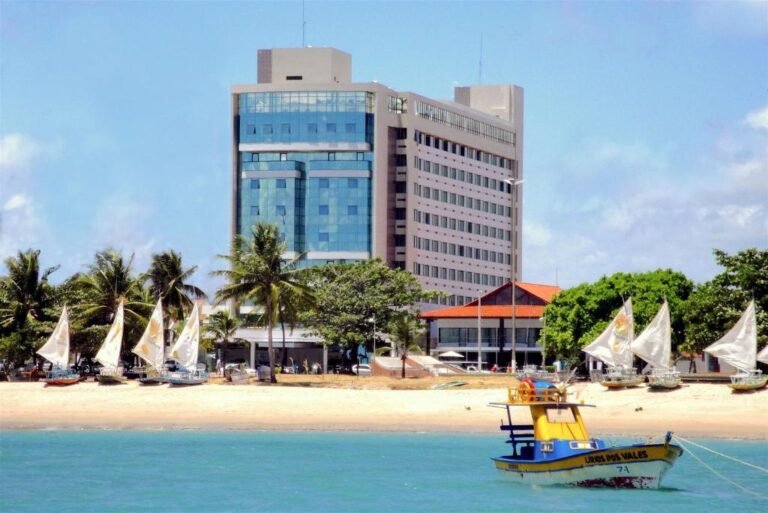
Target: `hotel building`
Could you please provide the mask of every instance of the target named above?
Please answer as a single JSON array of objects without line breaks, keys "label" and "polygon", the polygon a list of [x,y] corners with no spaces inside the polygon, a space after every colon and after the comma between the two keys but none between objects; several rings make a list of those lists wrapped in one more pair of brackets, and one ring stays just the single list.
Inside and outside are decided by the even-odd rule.
[{"label": "hotel building", "polygon": [[453,101],[436,100],[413,93],[397,91],[376,82],[352,82],[351,55],[333,48],[259,49],[257,83],[232,86],[232,234],[247,234],[255,222],[276,223],[291,255],[305,254],[305,265],[379,258],[389,265],[411,271],[427,290],[444,291],[443,305],[461,305],[509,281],[514,261],[519,277],[522,188],[511,185],[523,178],[523,89],[513,85],[483,85],[455,88]]}]

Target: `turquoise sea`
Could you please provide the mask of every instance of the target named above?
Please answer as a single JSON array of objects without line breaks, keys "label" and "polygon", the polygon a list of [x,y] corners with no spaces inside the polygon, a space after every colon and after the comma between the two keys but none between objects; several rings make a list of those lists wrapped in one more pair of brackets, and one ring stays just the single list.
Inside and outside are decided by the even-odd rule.
[{"label": "turquoise sea", "polygon": [[[172,512],[563,512],[619,513],[644,512],[683,513],[768,511],[768,500],[753,496],[722,480],[686,454],[668,474],[662,490],[618,490],[547,487],[533,488],[511,483],[493,467],[490,456],[505,452],[504,436],[370,433],[195,431],[0,431],[0,511],[17,513]],[[694,450],[728,478],[768,497],[768,479],[764,473]],[[760,466],[768,466],[768,441],[695,440],[699,443]]]}]

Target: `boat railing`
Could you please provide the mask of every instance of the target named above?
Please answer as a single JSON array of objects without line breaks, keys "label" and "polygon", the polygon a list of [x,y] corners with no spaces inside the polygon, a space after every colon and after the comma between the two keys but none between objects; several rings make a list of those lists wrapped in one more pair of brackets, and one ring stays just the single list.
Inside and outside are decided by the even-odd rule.
[{"label": "boat railing", "polygon": [[553,403],[564,402],[568,396],[565,390],[560,389],[552,385],[546,388],[538,388],[529,385],[525,382],[521,382],[520,386],[508,388],[508,404],[524,404]]}]

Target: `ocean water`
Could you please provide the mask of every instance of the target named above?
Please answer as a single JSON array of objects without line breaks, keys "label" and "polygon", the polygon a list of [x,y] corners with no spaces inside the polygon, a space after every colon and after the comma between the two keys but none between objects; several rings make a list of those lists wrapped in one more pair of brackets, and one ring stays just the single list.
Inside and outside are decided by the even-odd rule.
[{"label": "ocean water", "polygon": [[[504,436],[325,432],[177,431],[0,431],[0,511],[19,513],[158,512],[420,512],[562,512],[621,513],[644,512],[685,513],[768,511],[768,501],[748,494],[716,476],[686,453],[671,470],[661,490],[622,490],[557,487],[530,487],[509,482],[488,458],[505,452]],[[739,485],[768,496],[768,479],[765,474],[694,449],[695,453]],[[701,444],[764,467],[768,465],[768,441],[695,440]]]}]

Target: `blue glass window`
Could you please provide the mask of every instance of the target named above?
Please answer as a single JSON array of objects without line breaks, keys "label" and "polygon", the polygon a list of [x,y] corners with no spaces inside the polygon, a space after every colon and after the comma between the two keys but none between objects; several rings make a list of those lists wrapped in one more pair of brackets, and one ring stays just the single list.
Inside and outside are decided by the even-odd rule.
[{"label": "blue glass window", "polygon": [[250,183],[250,188],[253,189],[259,189],[260,187],[260,185],[259,180],[251,180]]},{"label": "blue glass window", "polygon": [[333,133],[337,132],[336,131],[336,123],[327,123],[326,126],[326,132]]},{"label": "blue glass window", "polygon": [[329,213],[329,209],[328,205],[319,205],[319,215],[328,215]]},{"label": "blue glass window", "polygon": [[272,124],[264,124],[263,127],[263,133],[266,134],[271,134],[273,133],[273,129]]},{"label": "blue glass window", "polygon": [[277,179],[276,182],[276,188],[281,189],[285,189],[286,187],[286,180],[284,179]]},{"label": "blue glass window", "polygon": [[259,207],[260,206],[251,206],[250,210],[251,214],[251,215],[255,215],[257,216],[260,214]]},{"label": "blue glass window", "polygon": [[251,134],[255,134],[256,132],[256,130],[255,125],[251,124],[248,124],[247,127],[247,133]]},{"label": "blue glass window", "polygon": [[283,205],[277,205],[275,211],[277,216],[282,216],[286,215],[286,207]]},{"label": "blue glass window", "polygon": [[326,242],[329,241],[329,233],[327,232],[319,232],[318,235],[318,240],[322,242]]},{"label": "blue glass window", "polygon": [[316,123],[309,123],[307,126],[307,132],[310,133],[317,133],[318,129],[318,127]]},{"label": "blue glass window", "polygon": [[291,132],[291,125],[288,123],[282,123],[281,126],[281,133],[284,134],[290,134]]},{"label": "blue glass window", "polygon": [[325,188],[325,189],[329,188],[329,179],[325,178],[320,178],[319,181],[319,188]]},{"label": "blue glass window", "polygon": [[358,180],[355,178],[349,178],[347,184],[348,188],[358,188]]},{"label": "blue glass window", "polygon": [[356,128],[356,124],[354,123],[346,123],[345,126],[346,133],[355,133]]},{"label": "blue glass window", "polygon": [[358,206],[356,205],[348,205],[347,210],[347,214],[350,215],[358,215]]}]

